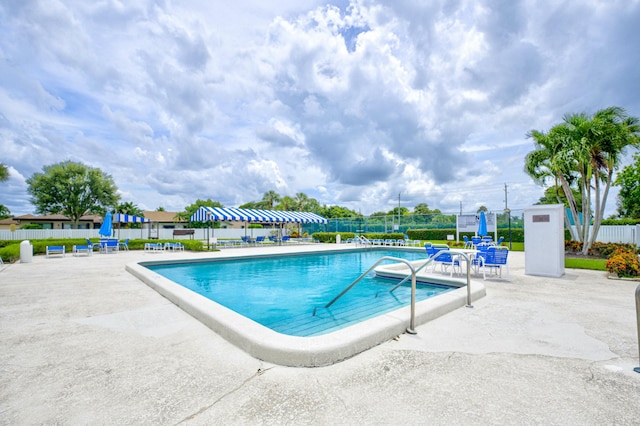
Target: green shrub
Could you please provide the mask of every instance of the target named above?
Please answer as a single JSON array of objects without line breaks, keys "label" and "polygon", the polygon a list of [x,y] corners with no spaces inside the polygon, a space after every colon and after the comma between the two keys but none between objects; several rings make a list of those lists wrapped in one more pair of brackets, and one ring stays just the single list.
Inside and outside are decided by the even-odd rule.
[{"label": "green shrub", "polygon": [[0,256],[4,263],[11,263],[19,260],[20,248],[19,244],[8,245],[0,248]]},{"label": "green shrub", "polygon": [[[408,230],[407,233],[410,239],[419,240],[441,240],[447,240],[447,236],[450,235],[456,236],[456,228],[450,228],[448,229],[416,229]],[[524,242],[524,229],[520,228],[512,228],[511,233],[511,242]],[[509,229],[499,228],[497,233],[498,238],[503,237],[505,241],[509,242]],[[460,232],[459,237],[461,242],[464,236],[470,238],[476,234],[473,232]],[[570,239],[569,235],[567,234],[564,239]],[[495,234],[491,233],[492,237]]]},{"label": "green shrub", "polygon": [[640,265],[636,251],[621,247],[614,251],[607,261],[606,266],[609,272],[615,274],[619,277],[637,277],[640,270]]}]

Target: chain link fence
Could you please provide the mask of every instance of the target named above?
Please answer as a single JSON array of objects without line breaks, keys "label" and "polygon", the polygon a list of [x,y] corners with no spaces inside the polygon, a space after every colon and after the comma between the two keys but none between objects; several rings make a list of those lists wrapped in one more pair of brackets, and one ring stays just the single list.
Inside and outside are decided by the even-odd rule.
[{"label": "chain link fence", "polygon": [[[400,215],[393,215],[366,217],[335,218],[329,219],[327,224],[303,224],[303,232],[310,234],[317,232],[349,232],[358,234],[365,233],[402,233],[406,234],[408,230],[427,229],[456,229],[456,222],[457,214]],[[502,212],[496,214],[497,224],[497,229],[523,229],[523,216],[524,210],[511,210],[509,214]]]}]

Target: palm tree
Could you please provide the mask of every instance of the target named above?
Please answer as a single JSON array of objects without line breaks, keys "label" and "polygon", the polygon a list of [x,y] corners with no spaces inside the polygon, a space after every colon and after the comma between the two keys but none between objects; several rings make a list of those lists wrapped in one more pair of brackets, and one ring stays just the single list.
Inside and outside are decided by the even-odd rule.
[{"label": "palm tree", "polygon": [[[618,168],[622,154],[628,146],[640,147],[640,128],[637,118],[628,116],[622,108],[612,107],[598,111],[592,117],[584,113],[564,115],[563,123],[553,127],[547,134],[533,130],[527,135],[533,138],[536,144],[536,150],[529,153],[525,159],[525,171],[539,183],[550,177],[554,177],[556,185],[560,184],[567,199],[576,228],[576,232],[569,226],[573,239],[583,242],[583,253],[586,254],[596,238],[604,213],[606,202],[614,171]],[[581,210],[585,223],[579,222],[578,207],[572,189],[574,183],[582,193]],[[594,219],[592,232],[589,225],[592,214],[591,207],[591,188],[594,188]]]},{"label": "palm tree", "polygon": [[280,200],[280,196],[274,191],[270,190],[263,195],[263,197],[262,201],[267,205],[268,205],[269,209],[273,209],[274,205]]},{"label": "palm tree", "polygon": [[297,206],[297,204],[296,200],[292,197],[288,196],[285,196],[280,198],[280,202],[276,207],[277,210],[288,211],[295,211]]},{"label": "palm tree", "polygon": [[1,163],[0,164],[0,182],[7,181],[9,178],[9,172],[8,168],[5,164]]},{"label": "palm tree", "polygon": [[300,192],[295,194],[295,199],[297,206],[297,211],[304,211],[306,210],[306,206],[309,201],[309,197],[304,193]]},{"label": "palm tree", "polygon": [[[575,177],[573,173],[570,162],[564,155],[560,155],[563,145],[566,141],[566,136],[561,124],[553,127],[548,133],[535,130],[531,131],[526,135],[534,140],[535,150],[527,154],[525,158],[525,172],[534,179],[534,181],[543,186],[549,178],[553,179],[555,186],[561,186],[564,194],[573,194],[571,187]],[[575,220],[576,227],[580,227],[575,199],[569,195],[567,197],[570,210]],[[573,240],[580,240],[581,233],[575,231],[571,224],[569,217],[565,209],[565,223],[571,234]]]}]

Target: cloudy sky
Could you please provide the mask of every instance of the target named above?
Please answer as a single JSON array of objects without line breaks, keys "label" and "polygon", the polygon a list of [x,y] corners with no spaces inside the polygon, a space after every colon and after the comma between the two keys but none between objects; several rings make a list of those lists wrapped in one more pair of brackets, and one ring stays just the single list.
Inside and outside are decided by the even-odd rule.
[{"label": "cloudy sky", "polygon": [[[630,115],[640,116],[640,0],[521,1],[517,0],[344,0],[216,1],[194,0],[3,0],[0,4],[0,161],[10,167],[10,180],[0,185],[0,201],[15,215],[33,213],[25,181],[44,166],[72,159],[112,175],[124,201],[131,201],[142,209],[180,211],[197,199],[210,198],[231,207],[259,199],[269,190],[292,196],[301,191],[323,204],[345,206],[365,214],[393,209],[399,203],[411,209],[420,202],[447,212],[474,212],[481,204],[493,211],[503,210],[507,184],[509,208],[517,210],[535,203],[544,192],[523,173],[523,157],[534,148],[526,134],[530,129],[546,130],[559,122],[565,113],[596,111],[612,105],[624,107]],[[611,196],[608,211],[615,211],[615,196]]]}]

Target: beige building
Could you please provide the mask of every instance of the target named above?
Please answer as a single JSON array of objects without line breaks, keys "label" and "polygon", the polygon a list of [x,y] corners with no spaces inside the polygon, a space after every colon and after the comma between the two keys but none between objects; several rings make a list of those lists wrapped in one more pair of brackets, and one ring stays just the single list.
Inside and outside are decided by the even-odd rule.
[{"label": "beige building", "polygon": [[[17,216],[7,219],[0,220],[0,229],[10,229],[12,224],[14,225],[17,230],[29,224],[38,224],[44,229],[72,229],[72,223],[66,216],[58,214],[50,215],[38,215],[26,214],[28,215]],[[86,215],[81,217],[78,226],[79,229],[96,229],[101,226],[103,218],[99,215]]]}]

